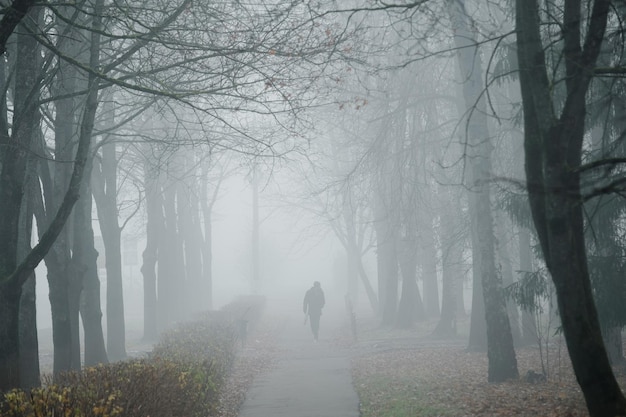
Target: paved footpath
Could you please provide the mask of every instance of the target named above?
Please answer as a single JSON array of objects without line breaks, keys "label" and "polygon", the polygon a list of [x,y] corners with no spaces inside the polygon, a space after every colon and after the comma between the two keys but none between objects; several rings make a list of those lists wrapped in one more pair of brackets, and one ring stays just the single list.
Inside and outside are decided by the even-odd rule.
[{"label": "paved footpath", "polygon": [[294,314],[282,316],[283,324],[277,343],[282,354],[274,368],[257,378],[246,395],[246,399],[240,411],[239,417],[359,417],[359,401],[352,384],[350,365],[349,352],[333,343],[332,337],[342,319],[341,312],[336,309],[333,315],[331,309],[326,309],[321,321],[319,342],[314,342],[308,324],[303,324],[304,317],[297,308],[302,306],[294,306]]}]

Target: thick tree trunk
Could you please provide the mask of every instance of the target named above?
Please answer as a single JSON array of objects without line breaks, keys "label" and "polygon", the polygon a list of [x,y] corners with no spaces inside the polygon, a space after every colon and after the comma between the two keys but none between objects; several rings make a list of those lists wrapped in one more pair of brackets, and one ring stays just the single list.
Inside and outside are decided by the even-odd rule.
[{"label": "thick tree trunk", "polygon": [[360,256],[357,260],[358,273],[360,277],[371,307],[374,313],[378,311],[379,305],[378,299],[368,276],[365,270],[361,257]]},{"label": "thick tree trunk", "polygon": [[33,272],[22,287],[22,292],[20,302],[20,313],[19,317],[20,327],[19,335],[20,349],[20,388],[27,389],[37,387],[41,385],[37,327],[36,316],[36,278]]},{"label": "thick tree trunk", "polygon": [[[487,352],[487,333],[485,317],[485,308],[480,269],[480,258],[476,251],[472,250],[472,295],[470,317],[470,327],[467,350],[471,352]],[[473,243],[472,248],[477,247],[478,243]],[[476,239],[472,236],[472,242]]]},{"label": "thick tree trunk", "polygon": [[71,369],[72,357],[71,329],[69,299],[69,272],[65,268],[55,263],[53,266],[50,262],[46,262],[48,272],[49,294],[49,298],[51,306],[51,314],[53,334],[53,344],[54,348],[53,359],[53,374],[57,375],[63,372]]},{"label": "thick tree trunk", "polygon": [[[72,264],[74,264],[73,271],[77,273],[80,271],[80,278],[82,290],[79,302],[79,307],[83,325],[84,341],[84,362],[87,367],[108,362],[105,346],[102,324],[102,316],[100,296],[100,282],[97,271],[97,258],[98,254],[94,246],[94,235],[92,223],[92,198],[90,182],[86,180],[83,185],[82,196],[76,204],[74,208],[75,223],[74,232]],[[89,179],[92,166],[90,162],[85,174]]]},{"label": "thick tree trunk", "polygon": [[[73,251],[67,270],[69,282],[68,295],[71,335],[70,341],[71,347],[70,370],[80,370],[82,365],[81,356],[80,325],[80,302],[83,285],[83,278],[87,270],[85,265],[79,260],[73,260],[76,253]],[[74,208],[74,217],[73,221],[74,227],[72,231],[75,237],[76,227],[80,227],[76,223],[76,209],[81,203],[82,196],[77,202]]]},{"label": "thick tree trunk", "polygon": [[187,278],[185,285],[182,303],[187,317],[191,314],[195,314],[201,311],[202,298],[201,287],[202,261],[202,231],[199,222],[199,209],[197,196],[195,195],[197,187],[194,180],[187,180],[179,184],[177,192],[178,214],[179,228],[181,236],[181,240],[184,250],[184,262],[185,274]]},{"label": "thick tree trunk", "polygon": [[201,285],[202,283],[202,230],[199,219],[199,212],[198,199],[195,194],[197,188],[193,180],[181,184],[178,190],[178,218],[182,241],[184,249],[185,267],[185,274],[187,277],[187,284],[185,288],[185,298],[187,301],[187,314],[195,314],[202,310],[203,298]]},{"label": "thick tree trunk", "polygon": [[21,295],[21,286],[12,281],[7,282],[0,282],[0,393],[20,386],[20,365],[19,342],[19,303]]},{"label": "thick tree trunk", "polygon": [[[20,361],[20,388],[28,389],[41,386],[39,359],[37,323],[36,292],[36,280],[35,273],[33,270],[23,285],[20,303],[19,323]],[[28,173],[26,178],[24,200],[22,204],[20,219],[20,229],[18,242],[18,258],[20,263],[31,250],[31,243],[33,228],[33,214],[37,200],[32,198],[36,191],[35,182],[39,180],[36,175],[37,162],[32,156],[28,162]]]},{"label": "thick tree trunk", "polygon": [[101,163],[94,169],[93,182],[93,193],[96,204],[105,252],[105,266],[107,273],[106,309],[107,323],[107,347],[108,357],[114,361],[126,358],[126,350],[124,306],[122,274],[121,239],[121,231],[118,221],[117,194],[117,159],[115,143],[108,142],[102,146]]},{"label": "thick tree trunk", "polygon": [[413,326],[417,320],[426,318],[424,303],[422,301],[417,283],[417,244],[415,240],[409,239],[403,239],[400,243],[399,264],[402,275],[402,286],[395,326],[401,328],[409,328]]},{"label": "thick tree trunk", "polygon": [[[54,374],[80,367],[80,346],[78,332],[79,293],[76,287],[76,274],[72,274],[71,264],[71,239],[72,219],[65,226],[52,247],[52,254],[46,257],[47,275],[50,293],[49,297],[52,311],[52,325],[54,348]],[[54,158],[58,161],[70,161],[74,159],[76,139],[78,134],[79,99],[76,95],[81,77],[75,67],[63,60],[59,60],[53,93],[66,97],[55,100],[55,118],[54,122],[55,144]],[[53,163],[53,190],[46,191],[46,209],[48,220],[60,206],[62,197],[67,191],[72,171],[71,163]],[[59,50],[76,59],[81,53],[80,37],[78,30],[61,18],[56,21],[58,31],[64,34],[58,45]],[[59,12],[71,19],[71,12],[66,8],[61,8]]]},{"label": "thick tree trunk", "polygon": [[[18,265],[18,242],[20,234],[24,232],[20,227],[20,217],[27,178],[26,171],[32,142],[38,128],[36,100],[30,98],[34,88],[38,89],[38,55],[39,51],[36,40],[30,36],[22,34],[17,37],[17,48],[16,67],[21,69],[16,72],[14,94],[15,98],[11,140],[6,136],[9,132],[3,129],[0,156],[0,323],[0,391],[20,386],[19,331],[19,304],[22,282],[13,275]],[[25,23],[29,25],[37,21],[38,9],[33,9]],[[17,26],[23,15],[13,23]],[[35,30],[32,26],[24,31]],[[40,97],[35,91],[33,97]],[[28,11],[29,6],[21,11]],[[2,42],[3,47],[6,37]]]},{"label": "thick tree trunk", "polygon": [[488,378],[489,382],[498,382],[519,377],[510,324],[502,289],[502,279],[496,267],[494,228],[490,195],[491,165],[491,147],[487,125],[482,78],[483,71],[479,51],[474,40],[475,36],[471,29],[467,12],[463,1],[452,1],[447,5],[452,23],[459,66],[464,79],[463,88],[464,101],[468,108],[475,106],[477,111],[472,112],[467,124],[468,151],[472,153],[467,155],[471,172],[470,199],[470,211],[472,215],[472,229],[476,236],[473,240],[473,253],[479,255],[487,334]]},{"label": "thick tree trunk", "polygon": [[159,330],[167,329],[179,319],[178,310],[179,292],[184,282],[184,269],[178,260],[180,251],[179,234],[177,229],[176,202],[176,193],[174,181],[167,181],[163,188],[163,217],[161,221],[164,226],[160,235],[158,257],[158,279],[157,283],[158,293],[158,318]]},{"label": "thick tree trunk", "polygon": [[[21,201],[23,182],[17,182],[18,187],[10,189],[12,193],[20,192],[16,194],[6,193],[5,184],[15,185],[6,179],[18,180],[22,178],[16,168],[26,161],[23,154],[30,148],[30,143],[13,150],[19,151],[3,161],[0,176],[0,233],[3,237],[0,244],[0,298],[14,297],[14,303],[1,299],[0,308],[7,308],[6,314],[1,314],[8,320],[0,320],[0,370],[8,372],[0,372],[0,388],[10,387],[10,382],[19,363],[17,351],[19,347],[17,334],[12,329],[18,329],[17,318],[21,286],[51,248],[64,226],[79,195],[79,191],[89,150],[89,145],[97,104],[98,83],[94,76],[90,76],[86,103],[71,180],[61,204],[50,222],[41,235],[39,243],[30,251],[19,265],[15,266],[15,258],[6,257],[5,248],[1,244],[11,240],[12,234],[2,232],[12,230],[12,216],[18,216],[13,211],[5,209],[11,205]],[[97,65],[99,50],[99,34],[97,30],[92,34],[92,47],[90,65],[94,69]],[[24,126],[36,127],[32,120],[23,119]],[[18,125],[14,124],[14,135],[21,130]],[[29,104],[33,106],[37,103],[33,99]],[[13,304],[18,304],[13,312]],[[51,292],[51,299],[56,295]],[[14,361],[13,365],[6,362]],[[5,164],[8,159],[11,164]],[[56,337],[53,333],[53,343]],[[6,151],[2,156],[6,158]],[[3,197],[9,197],[8,201]]]},{"label": "thick tree trunk", "polygon": [[7,8],[0,21],[0,55],[6,51],[6,44],[9,38],[25,16],[26,16],[31,8],[35,5],[36,1],[34,0],[13,0],[10,7]]},{"label": "thick tree trunk", "polygon": [[[575,169],[581,165],[583,139],[585,131],[586,96],[605,32],[610,0],[597,0],[590,4],[591,15],[589,20],[581,18],[581,6],[576,2],[566,2],[564,6],[563,39],[566,95],[559,117],[555,115],[540,29],[539,5],[536,0],[517,0],[516,7],[517,46],[521,89],[523,101],[525,137],[525,165],[532,215],[544,256],[555,286],[563,331],[575,374],[583,392],[591,417],[626,415],[626,400],[613,374],[603,342],[589,278],[583,228],[582,199],[580,193],[580,173]],[[581,22],[585,22],[584,47],[581,47]]]},{"label": "thick tree trunk", "polygon": [[391,225],[390,214],[385,208],[382,196],[377,196],[374,204],[376,240],[377,248],[377,265],[378,275],[381,324],[385,326],[393,325],[396,319],[398,299],[398,277],[399,269],[397,247],[397,236],[395,232],[395,228]]},{"label": "thick tree trunk", "polygon": [[[509,252],[509,242],[512,238],[506,234],[506,226],[503,212],[495,211],[495,228],[497,236],[498,246],[498,253],[500,261],[500,267],[502,275],[502,282],[504,287],[512,285],[515,281],[513,273],[513,268]],[[509,318],[514,345],[518,346],[521,344],[520,315],[517,304],[512,299],[506,299],[506,308]]]},{"label": "thick tree trunk", "polygon": [[441,316],[433,334],[440,337],[454,337],[457,333],[456,295],[458,291],[456,287],[463,282],[458,279],[462,276],[463,248],[462,241],[458,240],[459,231],[457,227],[459,220],[460,210],[454,210],[453,207],[459,207],[451,204],[442,212],[441,223],[442,271],[442,303]]},{"label": "thick tree trunk", "polygon": [[83,324],[84,338],[84,362],[85,366],[91,366],[103,363],[108,363],[108,359],[103,332],[101,302],[101,284],[98,274],[96,261],[98,254],[93,245],[93,231],[90,231],[92,243],[86,247],[85,258],[88,266],[83,279],[83,290],[81,300],[80,312]]},{"label": "thick tree trunk", "polygon": [[623,347],[623,343],[621,331],[622,331],[621,326],[612,326],[607,329],[602,331],[603,337],[604,342],[606,347],[609,360],[612,366],[623,366],[626,362],[624,356]]},{"label": "thick tree trunk", "polygon": [[398,302],[399,266],[397,258],[396,245],[396,241],[390,242],[379,242],[378,247],[379,258],[381,262],[380,268],[381,274],[378,278],[383,280],[384,290],[384,298],[381,298],[382,304],[382,311],[381,324],[384,326],[394,325],[396,319]]}]

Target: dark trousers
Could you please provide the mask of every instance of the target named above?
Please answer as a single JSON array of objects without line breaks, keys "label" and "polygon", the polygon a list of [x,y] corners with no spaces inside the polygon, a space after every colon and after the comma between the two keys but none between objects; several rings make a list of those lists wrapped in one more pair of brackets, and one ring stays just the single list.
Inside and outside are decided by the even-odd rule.
[{"label": "dark trousers", "polygon": [[310,317],[310,324],[315,340],[319,339],[318,338],[318,337],[320,318],[321,315],[312,315],[312,314],[308,317]]}]

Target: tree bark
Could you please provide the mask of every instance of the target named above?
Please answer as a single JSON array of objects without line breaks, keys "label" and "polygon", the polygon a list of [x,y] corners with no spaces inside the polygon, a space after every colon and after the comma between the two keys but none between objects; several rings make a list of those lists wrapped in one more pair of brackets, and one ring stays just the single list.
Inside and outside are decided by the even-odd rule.
[{"label": "tree bark", "polygon": [[209,310],[213,308],[213,285],[212,262],[213,258],[212,249],[212,210],[218,194],[221,182],[223,177],[221,176],[215,185],[210,198],[208,193],[209,181],[208,174],[209,164],[202,164],[201,182],[200,205],[201,209],[204,229],[204,238],[202,244],[202,271],[201,294],[203,298],[203,307]]},{"label": "tree bark", "polygon": [[420,214],[426,217],[421,224],[420,242],[421,244],[419,248],[422,270],[423,297],[424,311],[428,318],[440,318],[439,291],[437,269],[437,251],[434,233],[432,217],[428,209]]},{"label": "tree bark", "polygon": [[158,306],[158,322],[160,331],[169,328],[179,319],[178,310],[179,292],[184,284],[184,268],[179,262],[179,251],[182,251],[179,240],[180,236],[177,227],[178,223],[176,212],[176,191],[174,179],[169,178],[163,186],[163,200],[162,217],[163,231],[160,235],[158,258],[158,275],[157,282],[158,294],[157,298]]},{"label": "tree bark", "polygon": [[467,155],[471,173],[470,194],[470,210],[472,214],[472,229],[476,236],[473,242],[479,245],[472,247],[473,253],[479,256],[480,273],[485,310],[485,317],[487,334],[488,382],[499,382],[509,379],[515,379],[519,376],[510,325],[502,289],[502,279],[497,270],[495,258],[495,242],[490,193],[491,165],[491,147],[486,117],[486,110],[482,79],[482,65],[474,34],[470,29],[469,17],[463,1],[449,2],[448,11],[452,22],[459,66],[464,80],[463,87],[464,102],[469,109],[477,109],[468,115],[467,130],[468,149],[471,153]]},{"label": "tree bark", "polygon": [[[20,388],[28,389],[41,386],[39,359],[37,322],[36,293],[36,281],[35,272],[32,271],[23,285],[20,303],[19,323],[20,361]],[[25,191],[20,214],[20,228],[18,240],[18,259],[20,263],[30,251],[33,229],[33,214],[37,200],[32,198],[37,190],[34,183],[38,181],[36,173],[37,160],[31,155],[27,163],[27,173],[25,181]],[[37,112],[33,121],[33,126],[39,126],[40,118]],[[33,132],[36,138],[41,132]]]},{"label": "tree bark", "polygon": [[[32,270],[17,274],[19,240],[24,231],[20,226],[20,219],[27,180],[26,172],[34,137],[39,126],[38,123],[36,99],[39,95],[39,61],[38,57],[39,49],[33,37],[26,34],[19,34],[17,38],[17,48],[15,86],[14,93],[15,99],[11,141],[7,138],[8,131],[3,129],[2,142],[3,148],[0,152],[0,237],[0,322],[0,392],[20,386],[19,303],[24,282],[31,276]],[[25,24],[31,26],[25,31],[34,30],[33,22],[38,22],[38,8],[30,11],[29,18]],[[9,33],[13,31],[14,27],[2,27],[6,38],[0,40],[3,51]],[[2,20],[6,19],[15,12],[10,11]],[[13,22],[17,25],[23,16]],[[26,256],[22,254],[20,264]],[[28,12],[29,5],[23,12]]]},{"label": "tree bark", "polygon": [[396,319],[398,298],[398,274],[399,270],[397,248],[397,237],[393,226],[390,219],[391,214],[386,208],[383,195],[375,196],[374,207],[374,213],[375,217],[374,224],[376,233],[377,257],[377,264],[379,287],[380,310],[381,324],[385,326],[393,325]]},{"label": "tree bark", "polygon": [[409,328],[413,326],[417,320],[426,318],[424,303],[423,304],[417,283],[417,242],[411,238],[404,239],[399,243],[401,247],[399,253],[399,264],[402,275],[402,284],[400,300],[398,305],[398,309],[395,326],[399,328]]},{"label": "tree bark", "polygon": [[115,143],[109,141],[102,145],[100,163],[95,165],[94,173],[92,177],[93,187],[93,194],[96,205],[105,251],[105,265],[107,276],[106,307],[107,325],[107,347],[108,357],[114,361],[121,360],[127,357],[126,350],[124,306],[122,268],[121,241],[121,229],[118,222],[117,193],[117,159]]},{"label": "tree bark", "polygon": [[15,29],[35,4],[37,0],[14,0],[9,7],[6,7],[6,13],[3,14],[2,20],[0,20],[0,56],[6,51],[6,44],[9,38],[13,33]]},{"label": "tree bark", "polygon": [[[72,270],[81,273],[82,289],[79,307],[83,325],[84,341],[84,360],[85,366],[92,366],[103,363],[109,363],[105,347],[102,323],[102,316],[100,296],[100,282],[97,269],[97,260],[98,254],[95,248],[92,220],[92,197],[90,181],[84,181],[82,195],[74,209],[75,220],[72,263],[76,266]],[[85,174],[88,179],[92,168],[91,161]]]},{"label": "tree bark", "polygon": [[[494,211],[496,237],[499,244],[497,248],[500,261],[500,267],[502,275],[502,282],[504,287],[511,285],[515,282],[513,274],[513,268],[510,256],[508,243],[512,238],[508,236],[506,232],[508,223],[506,225],[504,215],[501,211]],[[512,299],[505,299],[506,309],[509,318],[514,345],[518,347],[521,343],[520,316],[517,304]]]},{"label": "tree bark", "polygon": [[[0,377],[0,390],[15,387],[15,372],[19,367],[19,360],[17,351],[19,347],[17,333],[17,308],[11,310],[19,299],[21,287],[55,242],[70,214],[73,206],[78,199],[81,182],[83,178],[85,164],[89,154],[89,146],[97,104],[98,81],[90,75],[87,97],[73,170],[68,189],[58,210],[41,235],[39,242],[26,256],[23,261],[13,268],[6,268],[16,264],[15,258],[7,258],[0,243],[0,301],[1,309],[7,308],[1,316],[7,319],[0,321]],[[5,197],[4,185],[13,182],[5,182],[7,173],[17,175],[13,180],[21,178],[15,168],[21,164],[20,153],[24,153],[29,147],[20,147],[18,153],[10,155],[12,163],[7,165],[3,162],[0,177],[0,197]],[[14,188],[10,190],[8,204],[4,204],[4,198],[0,198],[0,213],[7,214],[7,218],[0,216],[0,229],[11,230],[11,211],[3,212],[10,204],[15,202]],[[95,30],[92,36],[92,46],[90,64],[92,68],[96,68],[99,54],[99,34]],[[23,194],[23,183],[17,182],[18,189]],[[8,242],[12,235],[0,233]],[[7,297],[14,297],[15,302],[9,302]],[[26,126],[34,127],[34,123],[25,123]],[[30,105],[34,106],[37,101],[31,100]],[[19,131],[14,124],[14,132]]]},{"label": "tree bark", "polygon": [[144,161],[144,187],[146,194],[145,202],[147,219],[146,224],[146,246],[143,252],[143,262],[141,268],[141,272],[143,276],[143,292],[144,308],[143,339],[146,341],[152,341],[156,340],[158,334],[157,303],[157,277],[156,266],[158,259],[158,255],[162,221],[161,215],[162,205],[159,183],[156,174],[148,161]]},{"label": "tree bark", "polygon": [[0,392],[4,392],[20,386],[19,324],[19,303],[22,287],[14,281],[2,281],[0,284]]},{"label": "tree bark", "polygon": [[[183,266],[185,270],[186,281],[181,296],[181,311],[184,317],[188,317],[199,312],[201,303],[201,292],[200,288],[202,269],[202,231],[199,222],[199,213],[198,198],[195,193],[198,188],[194,168],[189,166],[193,164],[193,160],[183,162],[181,157],[181,162],[184,166],[184,178],[179,180],[176,187],[178,230],[183,251]],[[192,158],[192,154],[187,156]]]},{"label": "tree bark", "polygon": [[[520,228],[519,233],[519,247],[520,271],[523,273],[529,273],[533,272],[530,237],[530,231],[525,228]],[[536,344],[539,340],[535,318],[535,313],[529,309],[522,308],[522,336],[524,344],[529,345]]]},{"label": "tree bark", "polygon": [[[441,337],[454,337],[457,333],[456,318],[457,320],[456,303],[457,285],[461,282],[458,276],[462,276],[463,246],[462,241],[458,240],[459,232],[458,227],[460,214],[460,208],[458,204],[448,204],[448,208],[444,209],[441,215],[441,227],[440,225],[442,256],[442,305],[440,319],[432,334]],[[459,207],[458,211],[455,207]]]},{"label": "tree bark", "polygon": [[[582,199],[580,193],[579,173],[575,168],[581,165],[583,139],[585,131],[586,96],[605,32],[610,4],[610,0],[595,0],[590,5],[591,15],[588,20],[581,18],[581,5],[577,1],[564,3],[562,31],[563,39],[563,60],[566,72],[566,96],[559,116],[555,114],[548,73],[541,37],[539,7],[537,0],[517,0],[516,5],[516,22],[518,57],[524,116],[525,167],[532,215],[546,263],[554,282],[564,335],[576,377],[584,395],[591,417],[626,415],[626,400],[613,374],[603,342],[589,277],[583,228]],[[582,46],[582,22],[587,22]]]}]

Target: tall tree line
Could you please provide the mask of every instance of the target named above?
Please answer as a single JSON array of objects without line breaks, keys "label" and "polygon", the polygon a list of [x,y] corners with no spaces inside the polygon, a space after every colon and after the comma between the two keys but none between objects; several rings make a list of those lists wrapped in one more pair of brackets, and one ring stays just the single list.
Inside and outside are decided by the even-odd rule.
[{"label": "tall tree line", "polygon": [[[156,179],[154,186],[147,181],[145,194],[149,213],[157,213],[163,220],[149,244],[157,243],[157,266],[159,285],[150,287],[151,277],[146,278],[146,308],[156,305],[146,336],[191,312],[185,310],[182,296],[196,293],[196,285],[211,293],[205,281],[210,279],[210,210],[219,182],[209,183],[212,157],[189,158],[185,147],[194,146],[207,155],[228,152],[274,155],[284,152],[281,133],[298,124],[296,114],[317,95],[311,87],[335,57],[323,52],[328,46],[342,42],[340,32],[331,38],[331,29],[312,22],[309,8],[283,1],[261,7],[237,3],[213,5],[185,0],[166,4],[146,2],[109,3],[87,0],[71,4],[57,5],[15,1],[5,11],[2,22],[2,47],[12,51],[3,61],[2,143],[0,147],[2,232],[0,287],[1,308],[0,319],[0,389],[36,384],[36,378],[28,378],[19,357],[36,350],[36,339],[25,335],[34,331],[32,287],[20,305],[22,289],[41,259],[46,263],[52,311],[55,373],[80,368],[79,314],[85,327],[85,363],[92,364],[125,358],[124,310],[120,252],[121,231],[128,219],[121,218],[119,203],[121,159],[133,156],[137,162],[142,150],[154,148],[143,155],[159,156],[145,162],[145,178]],[[104,340],[92,220],[92,194],[105,243],[107,332]],[[265,115],[279,122],[278,127],[262,135],[247,126],[250,115]],[[161,132],[136,129],[152,118],[162,118]],[[40,235],[35,248],[28,250],[33,215]],[[144,191],[138,163],[128,175]],[[159,193],[162,205],[154,205],[153,192]],[[300,29],[301,36],[291,36],[294,28]]]}]

